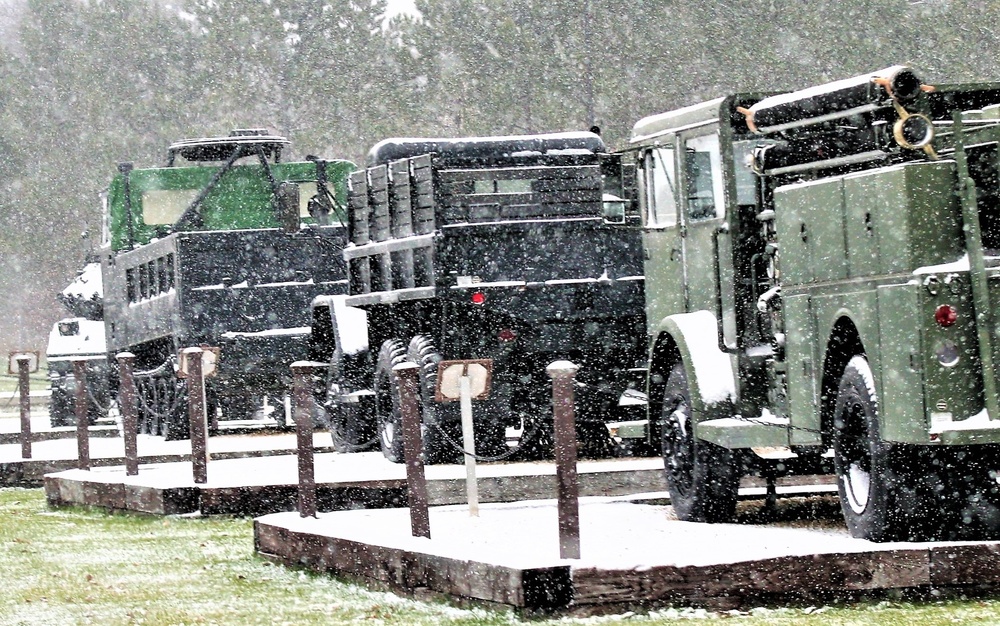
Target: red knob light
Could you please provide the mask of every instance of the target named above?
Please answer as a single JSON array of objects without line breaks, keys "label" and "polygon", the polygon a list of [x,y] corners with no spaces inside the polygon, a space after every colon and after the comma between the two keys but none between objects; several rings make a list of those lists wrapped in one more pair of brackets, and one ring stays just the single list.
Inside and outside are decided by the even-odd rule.
[{"label": "red knob light", "polygon": [[949,327],[955,324],[958,316],[957,311],[954,307],[948,304],[943,304],[938,306],[935,312],[935,320],[941,327]]}]

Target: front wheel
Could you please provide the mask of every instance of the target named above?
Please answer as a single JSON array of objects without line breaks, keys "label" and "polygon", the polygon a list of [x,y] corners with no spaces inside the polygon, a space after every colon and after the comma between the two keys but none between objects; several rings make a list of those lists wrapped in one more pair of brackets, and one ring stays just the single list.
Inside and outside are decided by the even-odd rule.
[{"label": "front wheel", "polygon": [[671,503],[679,519],[686,521],[717,523],[730,522],[734,518],[739,479],[732,451],[694,437],[693,428],[691,395],[685,370],[679,362],[672,369],[666,383],[662,412],[661,438],[667,485]]}]

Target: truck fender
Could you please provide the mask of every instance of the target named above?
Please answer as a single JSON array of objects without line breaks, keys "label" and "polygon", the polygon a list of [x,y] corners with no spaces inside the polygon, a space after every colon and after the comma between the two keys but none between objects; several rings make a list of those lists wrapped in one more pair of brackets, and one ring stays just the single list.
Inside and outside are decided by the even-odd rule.
[{"label": "truck fender", "polygon": [[314,299],[311,306],[313,311],[312,344],[313,359],[329,363],[333,366],[341,366],[344,361],[362,361],[369,352],[367,312],[362,309],[346,305],[346,294],[320,296]]},{"label": "truck fender", "polygon": [[[716,316],[711,312],[702,310],[690,313],[671,315],[660,321],[655,330],[658,345],[668,336],[673,341],[685,369],[691,390],[692,409],[697,421],[731,416],[737,393],[734,360],[733,356],[720,350],[718,344],[718,324]],[[662,364],[660,368],[668,368],[673,364]],[[650,415],[651,419],[659,419],[659,415]],[[657,350],[655,346],[651,360]]]}]

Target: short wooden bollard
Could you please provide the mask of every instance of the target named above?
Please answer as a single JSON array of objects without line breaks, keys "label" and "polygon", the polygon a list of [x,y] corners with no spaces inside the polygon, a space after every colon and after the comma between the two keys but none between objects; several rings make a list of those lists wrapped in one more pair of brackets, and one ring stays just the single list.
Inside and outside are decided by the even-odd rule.
[{"label": "short wooden bollard", "polygon": [[314,428],[312,416],[312,377],[317,368],[323,368],[324,364],[306,361],[298,361],[291,365],[293,376],[293,416],[296,428],[297,440],[298,482],[298,508],[300,517],[317,517],[317,491],[315,479],[313,434]]},{"label": "short wooden bollard", "polygon": [[419,367],[413,362],[404,362],[393,367],[393,372],[399,382],[404,451],[407,475],[411,528],[412,536],[430,538],[428,498],[422,453],[421,423],[418,390],[418,381]]},{"label": "short wooden bollard", "polygon": [[577,462],[574,395],[573,387],[578,366],[568,361],[555,361],[547,367],[547,372],[553,382],[553,401],[556,467],[558,490],[557,502],[560,551],[560,559],[580,559],[580,544],[579,489],[576,462]]},{"label": "short wooden bollard", "polygon": [[30,459],[32,456],[32,437],[30,417],[30,380],[29,376],[30,360],[28,357],[18,357],[17,359],[19,381],[20,401],[20,422],[21,430],[20,434],[21,450],[22,459]]},{"label": "short wooden bollard", "polygon": [[190,347],[183,350],[187,365],[188,405],[193,479],[196,484],[202,484],[207,483],[207,477],[209,457],[207,448],[208,430],[207,426],[206,401],[202,357],[204,350],[199,347]]},{"label": "short wooden bollard", "polygon": [[90,470],[89,427],[88,417],[87,372],[87,360],[73,360],[73,367],[75,384],[75,413],[77,425],[78,469]]},{"label": "short wooden bollard", "polygon": [[133,476],[138,474],[137,429],[138,425],[137,394],[133,375],[135,355],[129,352],[123,352],[116,355],[119,366],[119,377],[120,381],[119,400],[121,413],[124,444],[126,475]]}]

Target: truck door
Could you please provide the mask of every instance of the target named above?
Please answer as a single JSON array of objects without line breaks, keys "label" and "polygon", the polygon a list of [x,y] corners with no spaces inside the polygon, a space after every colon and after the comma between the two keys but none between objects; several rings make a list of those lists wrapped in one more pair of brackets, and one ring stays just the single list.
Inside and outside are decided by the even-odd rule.
[{"label": "truck door", "polygon": [[673,137],[660,145],[643,152],[640,159],[640,197],[642,201],[643,236],[647,323],[651,331],[665,316],[685,311],[684,283],[680,229],[677,206],[677,162]]},{"label": "truck door", "polygon": [[681,185],[684,192],[681,199],[681,221],[680,232],[682,261],[685,280],[686,309],[690,311],[705,310],[717,312],[718,285],[716,251],[716,229],[722,225],[725,217],[724,188],[719,135],[716,126],[706,132],[702,129],[698,135],[682,137],[681,167]]}]

